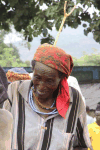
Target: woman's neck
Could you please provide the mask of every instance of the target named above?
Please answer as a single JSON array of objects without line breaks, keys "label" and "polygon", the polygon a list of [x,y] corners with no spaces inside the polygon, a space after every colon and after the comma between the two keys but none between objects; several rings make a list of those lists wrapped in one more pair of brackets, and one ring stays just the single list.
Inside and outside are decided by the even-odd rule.
[{"label": "woman's neck", "polygon": [[43,105],[47,107],[49,107],[53,104],[54,100],[54,98],[43,99],[39,98],[38,97],[38,101]]},{"label": "woman's neck", "polygon": [[[40,103],[44,106],[44,108],[40,106],[36,99],[34,97],[34,102],[36,106],[39,110],[39,111],[47,113],[52,112],[54,109],[44,109],[52,106],[51,105],[55,102],[53,101],[52,103],[48,101],[49,102],[44,103]],[[56,109],[56,104],[54,104],[54,106]]]},{"label": "woman's neck", "polygon": [[36,97],[35,93],[33,91],[33,99],[35,104],[38,108],[40,111],[45,112],[50,112],[56,108],[57,107],[53,105],[56,105],[54,99],[54,98],[43,99]]}]

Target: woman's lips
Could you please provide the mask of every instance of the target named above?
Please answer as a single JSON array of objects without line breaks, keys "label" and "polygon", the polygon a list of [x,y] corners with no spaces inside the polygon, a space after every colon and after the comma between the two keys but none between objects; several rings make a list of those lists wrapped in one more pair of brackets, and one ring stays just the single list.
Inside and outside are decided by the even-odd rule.
[{"label": "woman's lips", "polygon": [[48,92],[42,92],[38,90],[37,89],[37,93],[40,95],[44,95]]}]

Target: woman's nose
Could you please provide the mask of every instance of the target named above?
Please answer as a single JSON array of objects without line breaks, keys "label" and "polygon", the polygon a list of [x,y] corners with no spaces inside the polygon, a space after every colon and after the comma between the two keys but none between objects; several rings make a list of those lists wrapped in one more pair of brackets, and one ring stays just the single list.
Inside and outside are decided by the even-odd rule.
[{"label": "woman's nose", "polygon": [[40,91],[45,89],[46,86],[44,81],[40,81],[39,84],[39,89]]}]

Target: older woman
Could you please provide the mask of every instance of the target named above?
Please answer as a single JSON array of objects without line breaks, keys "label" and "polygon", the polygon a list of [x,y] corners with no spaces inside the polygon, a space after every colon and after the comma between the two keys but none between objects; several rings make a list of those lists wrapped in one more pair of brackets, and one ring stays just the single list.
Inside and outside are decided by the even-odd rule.
[{"label": "older woman", "polygon": [[64,52],[63,50],[59,48],[49,44],[44,44],[39,46],[34,56],[32,63],[33,73],[33,77],[31,81],[28,80],[24,81],[16,81],[9,85],[8,91],[9,97],[12,102],[12,108],[6,100],[4,107],[10,111],[13,115],[14,120],[13,121],[13,125],[12,144],[12,149],[24,150],[72,150],[73,148],[80,149],[87,149],[88,147],[92,150],[87,127],[86,118],[86,111],[84,102],[82,100],[81,96],[78,91],[73,88],[68,86],[67,79],[71,72],[73,66],[72,57]]}]

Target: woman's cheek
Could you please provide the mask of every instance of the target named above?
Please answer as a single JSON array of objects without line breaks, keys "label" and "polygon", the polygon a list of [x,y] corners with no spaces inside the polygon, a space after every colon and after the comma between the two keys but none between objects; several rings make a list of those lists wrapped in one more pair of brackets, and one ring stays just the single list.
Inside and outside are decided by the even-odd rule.
[{"label": "woman's cheek", "polygon": [[39,82],[35,79],[33,79],[33,84],[37,84]]},{"label": "woman's cheek", "polygon": [[54,92],[58,87],[58,85],[54,84],[51,86],[51,90]]}]

